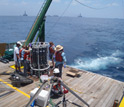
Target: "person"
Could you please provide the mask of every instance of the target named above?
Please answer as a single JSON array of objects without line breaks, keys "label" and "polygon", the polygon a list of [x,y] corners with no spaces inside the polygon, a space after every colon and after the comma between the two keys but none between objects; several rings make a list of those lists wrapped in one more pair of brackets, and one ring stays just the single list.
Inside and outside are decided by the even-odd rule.
[{"label": "person", "polygon": [[23,45],[21,49],[20,50],[19,55],[20,53],[20,58],[21,62],[24,67],[24,76],[27,76],[27,60],[26,60],[28,55],[30,54],[30,50],[26,48],[27,47]]},{"label": "person", "polygon": [[55,95],[56,96],[62,96],[64,94],[68,93],[68,90],[61,85],[61,80],[60,82],[61,78],[59,78],[60,76],[59,77],[60,72],[58,68],[55,68],[53,71],[53,77],[54,75],[53,79],[55,83],[56,82],[55,86],[54,84],[51,91],[51,96]]},{"label": "person", "polygon": [[25,52],[24,55],[24,76],[28,76],[27,73],[28,71],[30,74],[30,54],[31,48],[30,47],[26,47],[24,51]]},{"label": "person", "polygon": [[25,52],[24,49],[25,51],[25,46],[23,45],[19,52],[20,59],[21,63],[21,67],[23,65],[24,67],[24,56]]},{"label": "person", "polygon": [[53,57],[55,52],[55,46],[53,42],[49,42],[50,45],[49,50],[49,57],[52,61],[52,64],[54,68],[54,61]]},{"label": "person", "polygon": [[20,73],[21,72],[20,67],[20,62],[19,51],[19,47],[22,45],[20,41],[19,40],[16,44],[16,47],[14,49],[14,58],[16,71],[17,73],[17,67]]},{"label": "person", "polygon": [[62,77],[62,70],[63,64],[65,67],[66,63],[66,60],[67,62],[66,58],[63,48],[63,46],[59,45],[56,46],[55,59],[56,63],[55,64],[55,68],[58,68],[60,72],[59,75],[59,77],[63,78]]}]

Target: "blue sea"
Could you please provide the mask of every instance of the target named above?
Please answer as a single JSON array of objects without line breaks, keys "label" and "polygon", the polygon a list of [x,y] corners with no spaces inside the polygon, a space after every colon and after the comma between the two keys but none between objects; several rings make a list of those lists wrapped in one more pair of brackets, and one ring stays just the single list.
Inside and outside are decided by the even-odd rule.
[{"label": "blue sea", "polygon": [[[67,65],[69,65],[73,67],[85,70],[87,70],[90,72],[96,73],[124,82],[124,19],[120,19],[90,18],[68,17],[47,17],[45,26],[46,30],[45,32],[46,36],[46,42],[48,42],[53,41],[55,45],[61,44],[60,45],[64,46],[64,50],[66,54],[67,60]],[[9,43],[18,41],[26,39],[27,36],[35,19],[35,17],[31,16],[26,17],[20,16],[0,16],[0,42],[5,42]]]}]

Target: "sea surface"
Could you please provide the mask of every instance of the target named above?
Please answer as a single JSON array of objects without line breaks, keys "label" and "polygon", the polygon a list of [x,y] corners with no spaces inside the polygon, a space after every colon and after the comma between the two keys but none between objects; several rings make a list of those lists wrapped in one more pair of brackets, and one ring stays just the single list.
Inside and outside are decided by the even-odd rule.
[{"label": "sea surface", "polygon": [[[89,18],[69,17],[47,17],[45,26],[46,30],[45,32],[46,36],[46,42],[48,42],[53,41],[55,45],[61,44],[60,45],[64,46],[64,50],[66,54],[67,60],[67,65],[69,65],[73,67],[85,70],[87,70],[90,72],[96,73],[124,82],[124,19],[109,19]],[[35,17],[31,16],[26,17],[22,16],[0,16],[0,41],[1,43],[5,42],[9,43],[18,41],[26,39],[27,36],[35,19]]]}]

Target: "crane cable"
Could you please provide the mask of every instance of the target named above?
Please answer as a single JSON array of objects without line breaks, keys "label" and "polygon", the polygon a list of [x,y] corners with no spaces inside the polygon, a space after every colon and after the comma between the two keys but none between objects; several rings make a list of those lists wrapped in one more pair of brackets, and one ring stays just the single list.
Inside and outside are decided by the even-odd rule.
[{"label": "crane cable", "polygon": [[25,43],[27,41],[34,27],[34,26],[36,23],[39,17],[40,13],[41,12],[46,1],[47,0],[44,0],[44,1],[41,7],[40,6],[40,10],[39,10],[35,19],[28,33],[27,37],[25,37]]},{"label": "crane cable", "polygon": [[68,5],[65,9],[57,20],[53,25],[49,31],[47,31],[49,32],[45,34],[47,35],[51,33],[51,32],[58,23],[59,21],[68,9],[70,6],[73,0],[71,0]]},{"label": "crane cable", "polygon": [[103,7],[99,8],[95,8],[87,5],[77,0],[75,0],[75,1],[83,6],[88,7],[88,8],[97,10],[104,9],[110,7],[113,3],[113,2],[108,6]]}]

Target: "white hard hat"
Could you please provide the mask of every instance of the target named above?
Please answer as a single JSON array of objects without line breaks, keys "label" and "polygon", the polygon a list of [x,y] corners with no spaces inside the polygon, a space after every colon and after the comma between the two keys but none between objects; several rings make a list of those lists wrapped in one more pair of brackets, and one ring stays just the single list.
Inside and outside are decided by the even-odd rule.
[{"label": "white hard hat", "polygon": [[53,72],[54,73],[60,73],[59,69],[57,68],[55,68]]},{"label": "white hard hat", "polygon": [[18,44],[21,46],[22,46],[22,44],[19,40],[17,43]]}]

